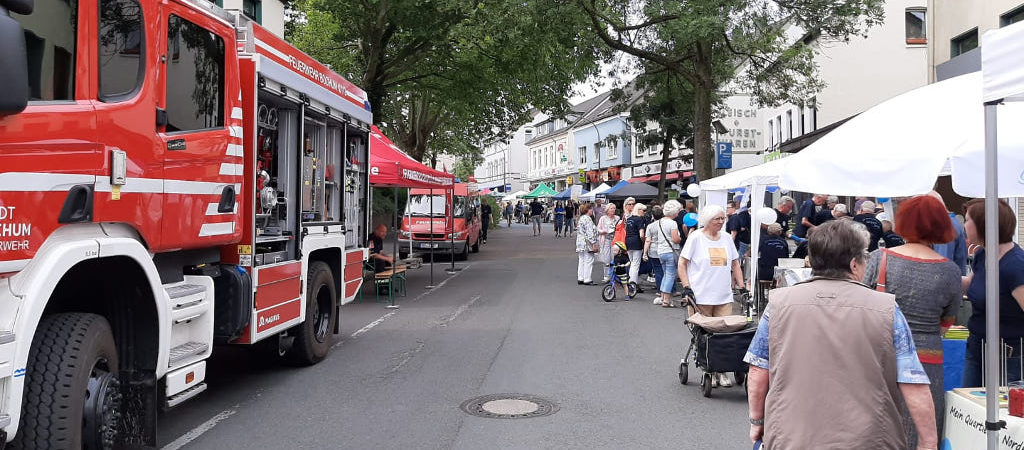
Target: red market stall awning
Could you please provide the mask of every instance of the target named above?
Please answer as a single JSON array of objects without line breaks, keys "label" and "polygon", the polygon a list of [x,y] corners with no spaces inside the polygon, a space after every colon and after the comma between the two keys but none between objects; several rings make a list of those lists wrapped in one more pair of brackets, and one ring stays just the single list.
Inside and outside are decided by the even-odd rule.
[{"label": "red market stall awning", "polygon": [[376,187],[400,187],[438,189],[451,189],[454,182],[454,175],[433,169],[415,160],[401,150],[375,126],[372,126],[370,140],[370,185]]}]

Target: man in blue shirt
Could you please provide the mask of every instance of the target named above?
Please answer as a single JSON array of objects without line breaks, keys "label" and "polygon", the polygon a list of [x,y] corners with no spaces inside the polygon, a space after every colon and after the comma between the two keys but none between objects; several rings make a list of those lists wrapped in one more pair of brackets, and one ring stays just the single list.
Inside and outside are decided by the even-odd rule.
[{"label": "man in blue shirt", "polygon": [[808,230],[817,225],[814,223],[818,211],[825,203],[827,196],[822,194],[815,194],[812,199],[804,201],[799,209],[796,217],[794,218],[795,222],[794,235],[806,239]]}]

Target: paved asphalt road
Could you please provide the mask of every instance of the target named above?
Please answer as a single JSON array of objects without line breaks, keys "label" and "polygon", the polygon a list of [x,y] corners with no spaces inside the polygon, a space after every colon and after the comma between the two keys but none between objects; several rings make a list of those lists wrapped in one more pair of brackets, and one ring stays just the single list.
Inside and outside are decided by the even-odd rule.
[{"label": "paved asphalt road", "polygon": [[[449,263],[437,262],[435,277],[443,285],[427,293],[428,265],[410,273],[408,297],[398,299],[399,310],[386,309],[372,297],[342,307],[342,332],[331,355],[317,366],[303,368],[277,367],[244,348],[218,348],[209,364],[209,391],[161,416],[159,443],[163,449],[540,449],[748,449],[745,393],[742,388],[716,389],[711,399],[700,396],[695,369],[690,370],[690,385],[681,386],[677,377],[678,361],[690,336],[682,324],[682,310],[653,306],[649,292],[630,302],[602,303],[598,286],[578,286],[575,281],[576,261],[573,238],[555,238],[547,223],[544,236],[533,237],[525,224],[492,231],[489,243],[467,261],[456,264],[466,269],[451,277],[440,269]],[[551,416],[522,419],[492,419],[469,416],[458,408],[468,398],[494,393],[523,393],[554,401],[561,409]]]}]

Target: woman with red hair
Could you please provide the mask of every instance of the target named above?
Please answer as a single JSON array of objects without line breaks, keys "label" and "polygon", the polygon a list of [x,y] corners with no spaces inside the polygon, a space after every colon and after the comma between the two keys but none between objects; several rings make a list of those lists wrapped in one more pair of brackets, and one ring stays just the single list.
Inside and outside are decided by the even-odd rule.
[{"label": "woman with red hair", "polygon": [[[942,337],[953,323],[961,302],[961,276],[958,266],[932,249],[931,244],[950,242],[956,235],[944,205],[934,197],[924,195],[911,198],[900,203],[896,215],[896,232],[905,238],[906,244],[892,248],[882,248],[871,253],[863,280],[864,284],[895,295],[897,303],[904,314],[910,327],[919,360],[930,380],[930,388],[935,405],[937,434],[942,437],[944,414],[944,393]],[[908,410],[903,406],[904,427],[910,448],[916,448],[917,434]]]}]

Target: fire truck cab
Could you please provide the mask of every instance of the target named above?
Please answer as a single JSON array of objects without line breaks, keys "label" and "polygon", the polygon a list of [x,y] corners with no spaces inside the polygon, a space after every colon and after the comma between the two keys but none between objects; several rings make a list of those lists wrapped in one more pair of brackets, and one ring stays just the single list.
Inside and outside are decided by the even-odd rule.
[{"label": "fire truck cab", "polygon": [[308,365],[326,358],[336,332],[340,305],[354,299],[360,287],[368,226],[368,137],[372,116],[365,92],[237,12],[227,12],[203,0],[0,0],[0,80],[6,92],[0,98],[0,447],[15,439],[21,447],[109,449],[126,445],[155,445],[157,411],[187,401],[205,390],[206,362],[217,344],[253,345],[266,356]]}]

